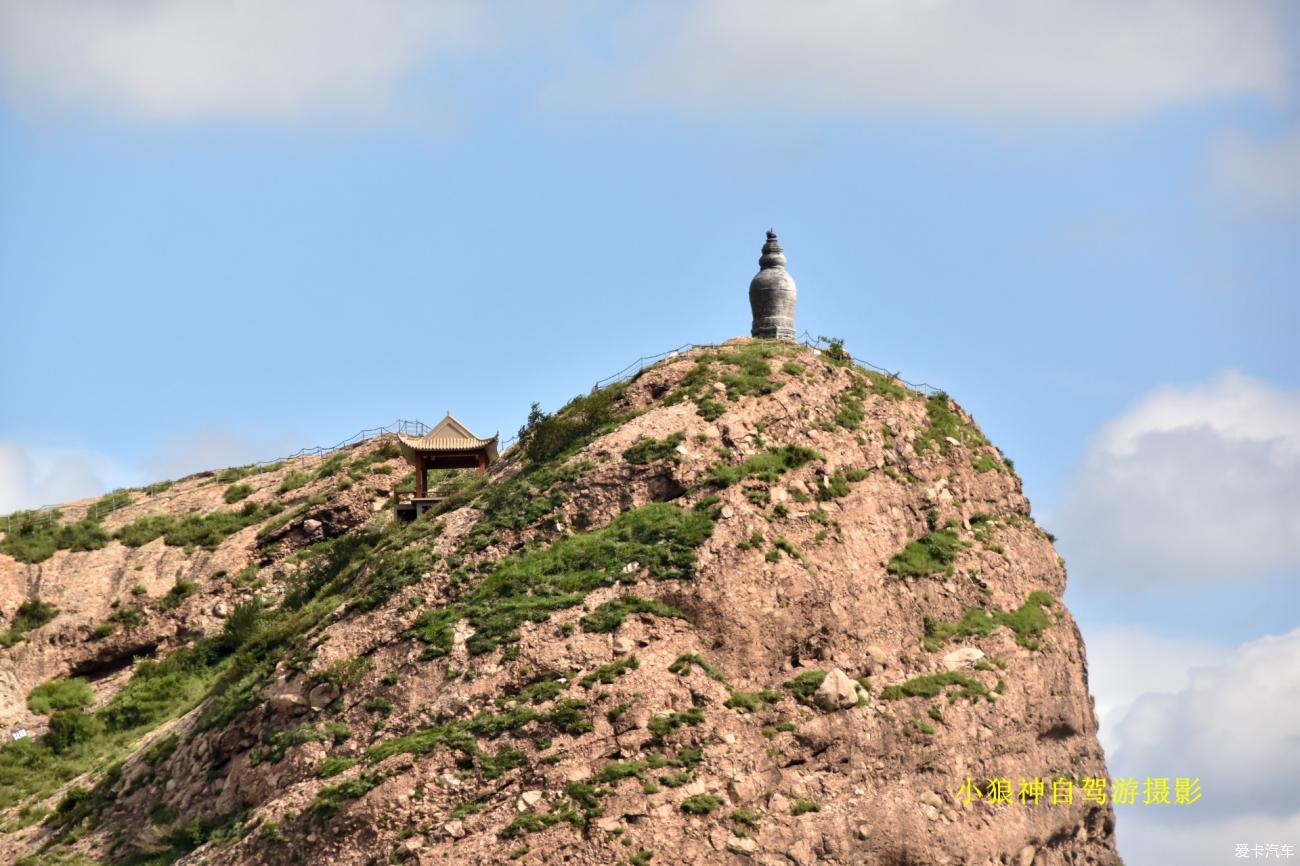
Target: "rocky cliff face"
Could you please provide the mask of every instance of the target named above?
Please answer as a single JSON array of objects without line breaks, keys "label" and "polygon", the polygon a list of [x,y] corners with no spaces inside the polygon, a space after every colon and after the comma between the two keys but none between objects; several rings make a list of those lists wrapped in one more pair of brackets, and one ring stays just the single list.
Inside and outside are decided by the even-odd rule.
[{"label": "rocky cliff face", "polygon": [[[1060,600],[1066,573],[1048,538],[1034,523],[1013,468],[946,395],[927,398],[830,354],[774,342],[738,340],[716,350],[689,352],[532,422],[525,440],[483,480],[469,473],[444,480],[442,509],[411,524],[393,523],[387,497],[408,471],[384,439],[264,472],[197,476],[145,493],[100,520],[81,520],[93,503],[66,507],[59,529],[9,533],[0,556],[0,624],[20,618],[0,653],[0,721],[34,735],[0,749],[0,859],[35,863],[410,863],[1115,864],[1111,809],[1083,797],[1082,780],[1106,776],[1089,699],[1082,639]],[[1010,805],[962,792],[968,781],[985,793],[996,779],[1010,780]],[[1018,800],[1021,778],[1046,782],[1039,804]],[[1072,782],[1071,803],[1050,803],[1053,780]]]}]

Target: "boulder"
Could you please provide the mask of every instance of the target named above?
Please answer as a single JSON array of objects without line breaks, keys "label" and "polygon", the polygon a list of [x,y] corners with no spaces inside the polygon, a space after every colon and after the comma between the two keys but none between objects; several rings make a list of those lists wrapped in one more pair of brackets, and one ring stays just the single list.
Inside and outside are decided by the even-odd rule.
[{"label": "boulder", "polygon": [[982,650],[974,647],[962,647],[945,655],[942,660],[943,664],[947,670],[952,671],[970,667],[985,656]]},{"label": "boulder", "polygon": [[753,853],[757,847],[756,843],[752,838],[746,837],[733,837],[726,842],[726,849],[732,853],[742,855],[748,855]]},{"label": "boulder", "polygon": [[890,658],[888,654],[882,648],[872,645],[865,648],[866,658],[864,661],[864,666],[868,675],[873,675],[889,666]]},{"label": "boulder", "polygon": [[318,712],[329,706],[340,694],[338,687],[331,683],[326,682],[319,684],[312,688],[308,694],[308,703],[311,709]]},{"label": "boulder", "polygon": [[852,707],[857,704],[859,696],[859,685],[839,668],[834,668],[828,674],[814,694],[813,701],[818,707],[828,712]]}]

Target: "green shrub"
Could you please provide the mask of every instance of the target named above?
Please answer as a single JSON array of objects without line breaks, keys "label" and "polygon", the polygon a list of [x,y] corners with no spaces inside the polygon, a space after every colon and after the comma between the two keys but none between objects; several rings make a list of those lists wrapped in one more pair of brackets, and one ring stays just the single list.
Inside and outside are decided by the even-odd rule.
[{"label": "green shrub", "polygon": [[810,704],[814,695],[828,674],[825,670],[811,669],[802,672],[784,683],[784,687],[790,691],[801,703]]},{"label": "green shrub", "polygon": [[831,476],[823,478],[823,483],[816,486],[816,493],[818,501],[828,501],[832,499],[845,497],[851,492],[846,477],[838,472]]},{"label": "green shrub", "polygon": [[357,777],[322,789],[307,810],[307,814],[317,821],[324,822],[332,818],[351,800],[361,797],[383,782],[386,777],[382,774],[363,774]]},{"label": "green shrub", "polygon": [[336,451],[320,463],[313,476],[317,479],[327,478],[337,474],[343,469],[347,461],[348,454],[344,451]]},{"label": "green shrub", "polygon": [[115,533],[114,537],[127,547],[140,547],[162,536],[176,525],[176,518],[168,514],[152,514],[140,518],[124,526]]},{"label": "green shrub", "polygon": [[101,732],[101,724],[96,717],[85,713],[79,708],[58,710],[50,716],[48,729],[43,738],[43,743],[57,756],[68,752],[78,745],[93,740]]},{"label": "green shrub", "polygon": [[924,623],[923,646],[933,653],[950,640],[986,635],[999,626],[1004,626],[1012,630],[1019,645],[1031,649],[1037,649],[1042,632],[1052,623],[1044,608],[1051,610],[1053,602],[1049,593],[1037,591],[1030,594],[1026,601],[1014,611],[1004,611],[995,608],[990,611],[972,607],[968,609],[962,619],[956,622],[937,620],[926,615]]},{"label": "green shrub", "polygon": [[166,594],[159,598],[155,605],[159,611],[167,611],[178,607],[184,600],[198,591],[198,584],[193,581],[178,577],[174,584]]},{"label": "green shrub", "polygon": [[649,720],[647,727],[651,734],[660,739],[686,725],[698,725],[704,721],[704,712],[702,708],[693,707],[684,711],[676,711],[654,716]]},{"label": "green shrub", "polygon": [[226,489],[223,497],[226,504],[234,504],[245,499],[253,493],[254,489],[249,485],[240,483],[232,485]]},{"label": "green shrub", "polygon": [[718,487],[725,487],[750,478],[774,484],[786,472],[800,467],[811,461],[823,459],[817,451],[803,446],[793,445],[785,445],[775,448],[770,448],[751,457],[737,465],[720,465],[714,468],[705,483]]},{"label": "green shrub", "polygon": [[927,399],[926,403],[928,426],[918,434],[913,443],[914,447],[918,454],[926,452],[929,448],[934,447],[943,455],[949,455],[951,446],[949,439],[955,440],[973,448],[989,444],[988,440],[967,423],[952,407],[948,395],[942,392],[938,392]]},{"label": "green shrub", "polygon": [[549,462],[564,453],[575,450],[598,435],[615,427],[628,417],[618,411],[616,404],[621,399],[626,388],[626,383],[617,383],[572,400],[553,415],[541,412],[537,403],[533,404],[526,423],[519,431],[518,440],[530,462],[537,464]]},{"label": "green shrub", "polygon": [[756,691],[744,691],[738,690],[731,692],[730,696],[724,705],[729,708],[753,712],[760,710],[770,704],[778,702],[781,698],[781,694],[773,690],[763,689]]},{"label": "green shrub", "polygon": [[28,709],[35,713],[47,715],[55,711],[86,707],[93,702],[94,694],[88,682],[80,678],[50,680],[40,684],[30,691],[27,701]]},{"label": "green shrub", "polygon": [[685,432],[677,431],[663,440],[646,437],[641,437],[630,447],[623,452],[623,456],[626,461],[633,464],[642,465],[665,459],[680,463],[681,456],[676,449],[684,440]]},{"label": "green shrub", "polygon": [[350,757],[335,757],[331,756],[324,759],[317,767],[316,774],[318,778],[330,778],[338,775],[345,771],[357,763],[359,759]]},{"label": "green shrub", "polygon": [[97,519],[89,516],[69,524],[61,524],[62,513],[57,510],[43,512],[22,511],[10,515],[6,523],[0,525],[6,532],[4,540],[0,542],[0,551],[22,562],[32,564],[43,561],[59,550],[84,551],[101,549],[110,538]]},{"label": "green shrub", "polygon": [[717,795],[709,794],[701,794],[689,797],[682,801],[680,807],[683,812],[694,815],[705,815],[710,813],[725,802],[723,798]]},{"label": "green shrub", "polygon": [[[684,579],[691,578],[696,560],[694,549],[713,532],[713,519],[710,513],[684,510],[668,503],[653,503],[622,514],[602,529],[563,538],[544,549],[525,552],[499,560],[491,574],[452,605],[431,609],[417,619],[410,631],[441,653],[450,652],[452,624],[463,617],[476,629],[466,646],[476,656],[518,640],[518,627],[526,621],[545,622],[553,611],[575,607],[593,590],[625,580],[622,568],[635,560],[656,579]],[[629,613],[637,610],[672,615],[671,607],[650,607],[656,603],[628,597],[597,609],[582,621],[587,631],[611,630]]]},{"label": "green shrub", "polygon": [[292,470],[283,477],[277,491],[280,494],[287,493],[305,486],[312,478],[309,474],[300,470]]},{"label": "green shrub", "polygon": [[283,508],[277,503],[259,504],[246,502],[239,511],[218,511],[200,515],[189,515],[179,520],[165,532],[164,540],[167,545],[184,547],[191,545],[214,551],[226,538],[247,527],[258,523],[280,512]]},{"label": "green shrub", "polygon": [[731,820],[740,825],[751,830],[756,830],[760,828],[761,824],[761,814],[755,811],[745,808],[739,808],[732,811],[729,816]]},{"label": "green shrub", "polygon": [[822,350],[822,356],[828,361],[837,366],[842,366],[851,361],[851,355],[844,347],[844,342],[843,338],[819,336],[817,341],[827,343],[827,348]]},{"label": "green shrub", "polygon": [[590,674],[586,675],[579,680],[579,685],[585,689],[591,689],[597,682],[608,685],[612,684],[616,678],[631,670],[638,669],[639,663],[635,655],[629,655],[610,662],[599,667]]},{"label": "green shrub", "polygon": [[22,602],[17,609],[8,629],[0,634],[0,646],[11,647],[25,638],[28,632],[41,627],[55,618],[59,612],[58,608],[36,597]]},{"label": "green shrub", "polygon": [[952,564],[963,546],[954,529],[936,529],[928,532],[920,538],[909,543],[902,551],[891,558],[886,569],[889,573],[899,576],[926,576],[934,574],[953,574]]},{"label": "green shrub", "polygon": [[956,696],[974,699],[988,696],[988,690],[979,680],[955,671],[948,671],[914,678],[903,683],[887,686],[881,691],[881,699],[886,700],[896,700],[907,697],[921,697],[934,698],[950,687],[957,687]]},{"label": "green shrub", "polygon": [[873,390],[889,401],[899,401],[905,399],[908,395],[908,390],[898,378],[896,374],[887,375],[871,370],[863,370],[864,374],[870,383]]},{"label": "green shrub", "polygon": [[725,685],[729,683],[723,673],[699,654],[693,653],[687,653],[679,656],[668,668],[669,672],[682,676],[688,675],[692,669],[697,667],[710,678]]},{"label": "green shrub", "polygon": [[794,802],[791,808],[791,815],[797,816],[811,812],[821,812],[820,804],[816,801],[806,800],[801,799]]}]

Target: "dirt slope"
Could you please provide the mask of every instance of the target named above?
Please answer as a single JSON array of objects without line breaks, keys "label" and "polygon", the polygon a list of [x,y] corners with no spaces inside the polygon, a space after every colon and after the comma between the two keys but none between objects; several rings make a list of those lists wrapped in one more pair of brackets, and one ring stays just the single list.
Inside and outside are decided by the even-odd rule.
[{"label": "dirt slope", "polygon": [[[37,598],[59,612],[0,648],[0,721],[34,735],[0,750],[0,860],[31,863],[511,863],[1006,864],[1115,864],[1112,811],[1084,796],[1084,780],[1105,776],[1078,628],[1060,602],[1066,572],[1047,535],[1034,524],[1017,475],[963,411],[943,395],[927,398],[837,357],[783,344],[738,339],[717,350],[688,352],[531,422],[528,436],[484,480],[461,474],[443,482],[444,509],[414,524],[394,524],[385,502],[408,471],[387,439],[257,474],[193,477],[157,493],[133,492],[130,504],[53,542],[72,546],[32,564],[0,554],[0,624]],[[94,693],[60,710],[26,705],[34,686],[71,675],[86,679]],[[1010,781],[1010,805],[960,793],[968,779],[983,791],[997,778]],[[1046,782],[1040,804],[1018,800],[1021,778]],[[64,508],[63,525],[76,525],[93,502]]]}]

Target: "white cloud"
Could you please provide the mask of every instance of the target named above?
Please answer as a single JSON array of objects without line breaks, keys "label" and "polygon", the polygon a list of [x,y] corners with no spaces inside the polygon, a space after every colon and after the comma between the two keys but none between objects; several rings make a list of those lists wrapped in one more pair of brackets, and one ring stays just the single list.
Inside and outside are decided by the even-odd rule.
[{"label": "white cloud", "polygon": [[[549,98],[601,108],[664,106],[710,113],[754,110],[925,113],[967,117],[1114,118],[1210,100],[1246,96],[1283,99],[1289,86],[1291,8],[1279,0],[1132,0],[1126,3],[1085,0],[700,0],[607,9],[580,2],[529,4],[459,0],[59,0],[0,0],[0,91],[26,105],[90,108],[149,121],[218,118],[291,121],[307,118],[374,119],[408,109],[403,90],[422,69],[484,52],[532,57],[560,77],[545,89]],[[442,81],[454,87],[455,71],[446,68]]]},{"label": "white cloud", "polygon": [[1129,2],[1014,0],[804,0],[697,0],[691,3],[638,9],[623,20],[610,69],[584,68],[575,73],[566,88],[582,97],[684,108],[713,113],[769,106],[781,114],[791,110],[922,113],[980,117],[1113,118],[1225,97],[1258,96],[1277,100],[1288,91],[1290,10],[1274,0],[1226,3],[1215,0],[1133,0]]},{"label": "white cloud", "polygon": [[161,441],[147,457],[132,465],[86,448],[35,446],[12,440],[0,440],[0,516],[16,510],[58,504],[101,495],[118,488],[138,486],[156,481],[181,477],[196,472],[270,460],[298,451],[303,438],[286,434],[262,439],[241,436],[219,427],[207,427],[173,435]]},{"label": "white cloud", "polygon": [[1300,392],[1279,389],[1239,373],[1227,372],[1210,382],[1186,388],[1164,388],[1150,394],[1101,432],[1090,448],[1067,491],[1058,521],[1067,559],[1086,580],[1160,580],[1181,581],[1267,577],[1300,567]]},{"label": "white cloud", "polygon": [[1136,776],[1199,776],[1206,796],[1201,811],[1224,815],[1257,813],[1279,815],[1297,811],[1294,783],[1300,776],[1300,733],[1294,714],[1300,703],[1300,631],[1299,627],[1283,635],[1266,636],[1240,646],[1217,666],[1191,669],[1187,686],[1170,694],[1148,693],[1136,699],[1116,729],[1116,743],[1108,761],[1112,775]]},{"label": "white cloud", "polygon": [[1086,629],[1090,689],[1095,697],[1101,738],[1111,776],[1200,776],[1204,799],[1184,810],[1141,805],[1116,807],[1118,848],[1129,866],[1177,863],[1186,866],[1209,866],[1230,861],[1235,843],[1300,843],[1300,814],[1286,784],[1300,762],[1300,739],[1292,719],[1300,698],[1300,629],[1278,637],[1265,637],[1236,648],[1204,641],[1163,637],[1136,627]]},{"label": "white cloud", "polygon": [[142,471],[152,481],[178,478],[192,473],[271,460],[297,451],[301,446],[301,439],[284,434],[265,440],[246,437],[219,426],[210,426],[172,435],[159,444],[152,455],[143,462]]},{"label": "white cloud", "polygon": [[1300,210],[1300,126],[1288,133],[1270,138],[1261,138],[1240,134],[1229,136],[1216,143],[1210,154],[1212,179],[1219,192],[1249,212],[1284,213]]},{"label": "white cloud", "polygon": [[1291,844],[1296,852],[1300,849],[1300,812],[1279,816],[1251,815],[1207,822],[1194,812],[1186,812],[1181,821],[1165,822],[1154,819],[1153,807],[1139,806],[1123,807],[1117,819],[1116,838],[1125,866],[1220,866],[1240,862],[1235,856],[1235,845]]},{"label": "white cloud", "polygon": [[1292,787],[1300,766],[1300,731],[1294,724],[1295,707],[1300,706],[1300,628],[1279,636],[1266,636],[1232,649],[1199,641],[1165,638],[1134,629],[1114,629],[1088,633],[1090,685],[1095,697],[1111,777],[1199,777],[1203,798],[1191,806],[1122,805],[1116,807],[1118,848],[1129,866],[1172,863],[1200,866],[1230,862],[1236,844],[1300,843],[1300,810]]},{"label": "white cloud", "polygon": [[121,0],[85,3],[78,0],[0,0],[0,88],[18,101],[43,107],[50,104],[86,107],[142,119],[181,120],[210,117],[288,120],[323,117],[373,118],[388,115],[399,102],[403,77],[427,62],[477,48],[488,38],[487,21],[476,4],[463,0]]},{"label": "white cloud", "polygon": [[15,441],[0,441],[0,514],[96,496],[114,488],[139,483],[132,471],[115,460],[87,449],[31,447]]},{"label": "white cloud", "polygon": [[1085,633],[1089,676],[1089,689],[1095,699],[1095,708],[1099,721],[1099,740],[1109,752],[1118,746],[1116,732],[1120,722],[1135,700],[1146,693],[1179,691],[1187,686],[1191,669],[1219,662],[1230,652],[1230,647],[1202,640],[1162,637],[1135,627],[1088,628]]}]

